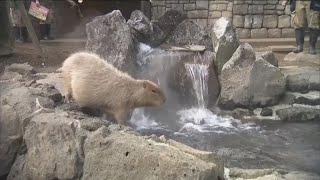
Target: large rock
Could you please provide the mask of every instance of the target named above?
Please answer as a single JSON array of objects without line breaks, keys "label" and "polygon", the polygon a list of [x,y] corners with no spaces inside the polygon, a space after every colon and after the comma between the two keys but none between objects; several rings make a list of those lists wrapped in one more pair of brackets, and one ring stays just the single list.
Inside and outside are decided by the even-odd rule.
[{"label": "large rock", "polygon": [[[5,73],[0,80],[8,82],[4,84],[1,83],[1,97],[0,110],[1,108],[0,117],[0,167],[0,176],[8,174],[20,148],[21,148],[22,138],[24,132],[24,128],[28,123],[34,112],[40,108],[39,105],[43,108],[54,108],[58,102],[60,102],[62,98],[61,94],[53,87],[46,84],[39,84],[34,81],[27,81],[30,77],[27,76],[34,74],[33,67],[24,64],[15,64],[6,68]],[[30,85],[35,85],[38,87],[30,87]],[[22,75],[28,77],[22,78]],[[6,79],[10,77],[13,79]]]},{"label": "large rock", "polygon": [[100,120],[81,115],[74,119],[69,113],[58,111],[54,113],[45,113],[37,115],[32,119],[26,128],[26,132],[24,136],[27,149],[24,155],[18,157],[10,172],[8,180],[17,179],[79,179],[82,174],[82,179],[147,179],[209,179],[217,180],[223,176],[223,165],[220,159],[215,156],[210,152],[199,151],[174,141],[152,136],[141,136],[128,128],[124,128],[118,125],[107,125],[103,123],[98,123]]},{"label": "large rock", "polygon": [[273,65],[273,66],[278,67],[278,59],[277,59],[272,51],[268,51],[264,52],[255,54],[257,55],[257,59],[261,58]]},{"label": "large rock", "polygon": [[156,23],[161,30],[165,33],[166,37],[172,33],[180,23],[186,19],[187,19],[187,14],[180,12],[182,11],[172,10],[168,10],[160,17]]},{"label": "large rock", "polygon": [[175,46],[194,45],[205,45],[208,50],[212,49],[212,45],[211,40],[208,33],[207,33],[205,29],[195,22],[191,20],[184,20],[183,22],[179,24],[177,28],[174,31],[168,38],[165,43],[169,45]]},{"label": "large rock", "polygon": [[320,57],[319,52],[317,55],[313,55],[306,53],[303,52],[299,53],[295,53],[291,52],[284,57],[284,61],[292,63],[307,64],[319,66],[320,64]]},{"label": "large rock", "polygon": [[221,91],[219,102],[220,106],[225,109],[233,109],[237,107],[251,108],[267,106],[276,104],[278,102],[279,98],[285,91],[285,87],[286,83],[284,75],[280,71],[280,70],[263,59],[261,58],[256,59],[255,52],[249,44],[245,43],[245,44],[239,46],[239,47],[228,62],[224,65],[222,70],[220,79]]},{"label": "large rock", "polygon": [[138,41],[145,43],[153,47],[159,46],[165,39],[165,35],[163,31],[154,23],[149,20],[140,10],[136,10],[131,13],[131,16],[127,23],[131,29],[131,33],[138,39]]},{"label": "large rock", "polygon": [[214,50],[216,54],[216,65],[218,68],[218,72],[220,73],[224,64],[229,60],[238,47],[240,43],[238,38],[237,35],[236,30],[232,24],[231,20],[227,18],[223,17],[220,18],[220,19],[215,22],[211,30],[211,36]]},{"label": "large rock", "polygon": [[287,75],[287,86],[288,90],[296,92],[300,92],[305,93],[309,91],[320,91],[320,77],[319,75],[320,71],[318,70],[314,70],[316,71],[305,71],[300,73],[292,74]]},{"label": "large rock", "polygon": [[111,63],[121,70],[125,71],[132,75],[135,73],[136,57],[136,49],[135,44],[130,32],[130,28],[126,22],[125,18],[124,18],[119,10],[115,10],[110,13],[100,16],[94,18],[91,22],[86,25],[87,40],[86,45],[86,49],[90,51],[95,52],[107,61]]},{"label": "large rock", "polygon": [[320,178],[317,174],[299,171],[291,171],[289,172],[285,170],[279,169],[246,169],[234,168],[230,168],[228,171],[228,175],[225,177],[229,180],[297,180],[301,179],[316,180]]},{"label": "large rock", "polygon": [[276,113],[282,121],[297,122],[309,121],[316,120],[320,120],[320,107],[319,105],[317,106],[299,105],[295,105],[293,106],[276,110]]},{"label": "large rock", "polygon": [[85,158],[83,170],[83,179],[131,179],[135,180],[146,179],[165,179],[169,180],[184,179],[208,179],[217,180],[223,176],[223,171],[220,165],[214,163],[214,159],[210,158],[210,153],[202,152],[179,147],[173,144],[168,143],[160,138],[153,138],[155,139],[146,138],[129,133],[116,131],[110,134],[110,130],[106,128],[101,128],[89,136],[85,143],[84,148]]},{"label": "large rock", "polygon": [[172,69],[168,81],[170,87],[177,91],[183,100],[183,104],[191,105],[197,105],[198,107],[205,106],[211,106],[215,104],[219,96],[220,88],[218,77],[214,65],[214,53],[209,51],[205,51],[204,53],[189,53],[181,54],[181,61],[176,64]]}]

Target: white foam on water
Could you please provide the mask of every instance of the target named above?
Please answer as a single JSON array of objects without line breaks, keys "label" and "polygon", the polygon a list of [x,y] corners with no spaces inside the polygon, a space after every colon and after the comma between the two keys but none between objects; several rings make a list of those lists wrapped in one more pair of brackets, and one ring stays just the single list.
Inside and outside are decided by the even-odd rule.
[{"label": "white foam on water", "polygon": [[257,127],[252,123],[243,123],[239,120],[235,119],[231,117],[221,117],[214,114],[209,110],[204,108],[193,108],[189,109],[183,110],[177,112],[177,113],[180,117],[179,122],[183,125],[179,132],[186,131],[210,132],[221,133],[226,133],[226,132],[230,133],[230,129],[231,131],[246,130],[257,129]]},{"label": "white foam on water", "polygon": [[146,129],[151,129],[158,128],[159,126],[157,122],[153,119],[152,119],[148,116],[146,116],[144,112],[144,108],[136,108],[133,112],[131,117],[130,122],[136,126],[137,128],[137,130]]},{"label": "white foam on water", "polygon": [[138,59],[137,62],[140,66],[146,64],[147,56],[149,54],[153,51],[153,48],[148,45],[143,43],[139,43],[138,49],[138,53],[137,55]]}]

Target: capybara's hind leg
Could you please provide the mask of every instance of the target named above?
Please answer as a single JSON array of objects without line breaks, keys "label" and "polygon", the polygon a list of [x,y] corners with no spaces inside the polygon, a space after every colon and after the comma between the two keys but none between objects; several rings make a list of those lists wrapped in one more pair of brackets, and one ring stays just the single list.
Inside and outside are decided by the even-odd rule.
[{"label": "capybara's hind leg", "polygon": [[114,111],[114,116],[118,124],[125,125],[126,127],[128,123],[127,120],[128,111],[124,109],[118,109]]},{"label": "capybara's hind leg", "polygon": [[64,88],[65,96],[64,103],[68,103],[71,102],[72,96],[72,90],[71,83],[71,79],[69,74],[64,74],[63,78],[64,84]]}]

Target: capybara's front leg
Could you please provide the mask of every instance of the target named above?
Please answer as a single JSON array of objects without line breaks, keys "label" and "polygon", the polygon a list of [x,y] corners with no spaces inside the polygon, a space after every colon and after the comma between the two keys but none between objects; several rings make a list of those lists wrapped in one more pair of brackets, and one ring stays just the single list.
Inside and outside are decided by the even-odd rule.
[{"label": "capybara's front leg", "polygon": [[114,111],[114,116],[117,122],[117,123],[122,125],[127,126],[128,122],[127,124],[127,119],[128,111],[124,109],[118,109]]}]

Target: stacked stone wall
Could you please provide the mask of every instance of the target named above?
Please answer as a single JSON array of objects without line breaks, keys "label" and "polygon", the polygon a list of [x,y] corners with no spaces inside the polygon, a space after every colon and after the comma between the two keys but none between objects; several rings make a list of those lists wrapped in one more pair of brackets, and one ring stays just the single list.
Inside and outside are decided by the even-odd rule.
[{"label": "stacked stone wall", "polygon": [[172,9],[181,11],[187,14],[188,18],[196,21],[201,25],[206,26],[210,25],[215,21],[221,17],[227,17],[232,19],[234,25],[237,29],[240,38],[283,38],[294,37],[294,31],[292,27],[289,5],[285,6],[281,5],[282,0],[152,0],[151,8],[152,19],[155,20],[169,10]]}]

